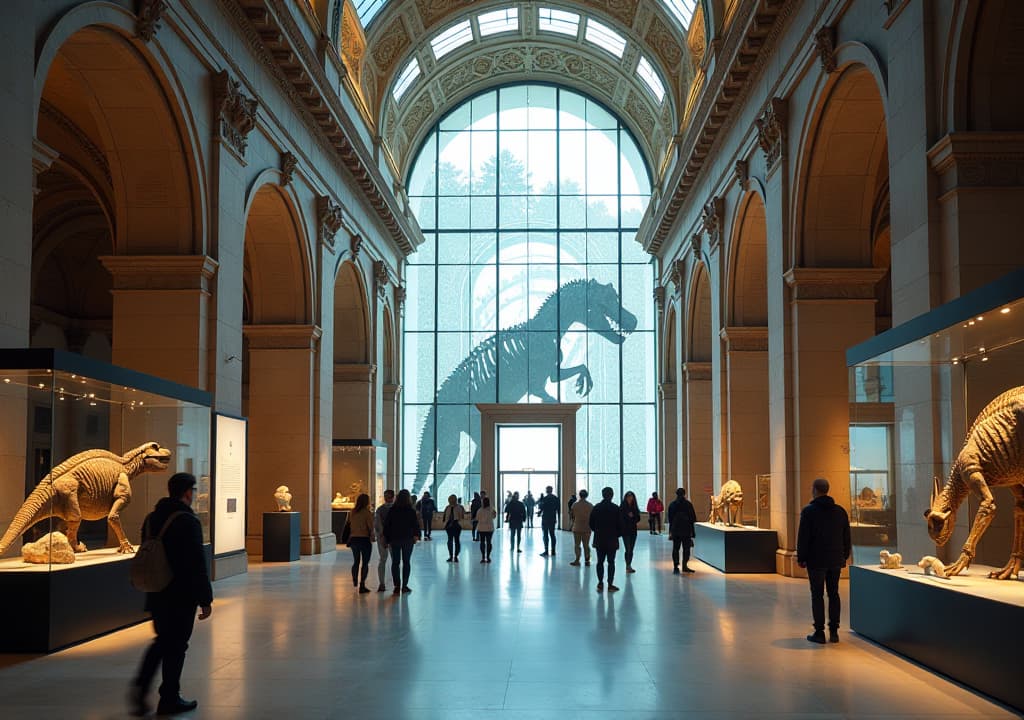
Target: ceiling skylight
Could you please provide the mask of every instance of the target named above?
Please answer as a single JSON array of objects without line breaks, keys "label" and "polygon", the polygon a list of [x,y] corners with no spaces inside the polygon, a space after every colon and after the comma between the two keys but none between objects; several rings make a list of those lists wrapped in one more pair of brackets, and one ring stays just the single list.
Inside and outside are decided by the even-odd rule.
[{"label": "ceiling skylight", "polygon": [[651,64],[646,57],[641,56],[637,69],[637,74],[651,91],[660,103],[663,99],[665,92],[663,84]]},{"label": "ceiling skylight", "polygon": [[[354,0],[353,4],[357,14],[364,29],[368,27],[369,24],[372,20],[388,1],[386,0]],[[339,6],[338,12],[341,11]]]},{"label": "ceiling skylight", "polygon": [[471,31],[470,20],[466,19],[439,34],[431,40],[431,44],[435,57],[438,59],[473,40],[472,29]]},{"label": "ceiling skylight", "polygon": [[480,14],[477,18],[480,35],[485,36],[506,32],[516,31],[519,29],[518,8],[513,7]]},{"label": "ceiling skylight", "polygon": [[414,56],[403,69],[396,80],[393,90],[393,95],[396,102],[398,102],[404,94],[420,75],[421,73],[417,59]]},{"label": "ceiling skylight", "polygon": [[662,0],[663,3],[675,17],[679,22],[684,30],[688,30],[695,8],[696,0]]},{"label": "ceiling skylight", "polygon": [[538,11],[539,15],[538,29],[541,31],[553,32],[573,36],[575,37],[578,33],[580,18],[578,14],[557,9],[540,7]]},{"label": "ceiling skylight", "polygon": [[621,59],[623,55],[626,43],[624,38],[614,31],[606,26],[588,17],[585,35],[586,40],[604,49],[616,57]]}]

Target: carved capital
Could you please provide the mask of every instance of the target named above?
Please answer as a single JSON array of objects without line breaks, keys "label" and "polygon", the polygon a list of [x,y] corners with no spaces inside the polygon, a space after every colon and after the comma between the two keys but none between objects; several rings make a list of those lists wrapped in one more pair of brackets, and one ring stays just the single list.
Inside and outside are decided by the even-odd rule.
[{"label": "carved capital", "polygon": [[694,233],[691,237],[691,250],[695,260],[701,260],[701,237],[700,233]]},{"label": "carved capital", "polygon": [[350,237],[350,247],[351,257],[353,261],[357,260],[363,243],[363,239],[361,235],[355,234]]},{"label": "carved capital", "polygon": [[118,255],[116,256],[102,256],[98,258],[105,268],[112,276],[114,291],[157,290],[194,290],[204,292],[210,292],[210,282],[216,273],[219,264],[213,258],[203,255],[188,256],[142,255]]},{"label": "carved capital", "polygon": [[53,162],[59,157],[59,153],[38,139],[33,139],[32,157],[33,171],[33,193],[37,195],[40,191],[38,185],[38,177],[52,166]]},{"label": "carved capital", "polygon": [[764,113],[755,120],[758,133],[758,142],[765,155],[767,169],[773,169],[784,153],[787,132],[788,114],[788,105],[785,99],[773,97]]},{"label": "carved capital", "polygon": [[247,97],[240,91],[240,82],[231,79],[225,69],[213,76],[215,123],[218,129],[219,139],[223,142],[243,161],[247,145],[248,136],[255,126],[258,101]]},{"label": "carved capital", "polygon": [[295,169],[297,168],[298,161],[295,155],[289,151],[281,154],[280,179],[280,186],[285,187],[290,184],[293,179]]},{"label": "carved capital", "polygon": [[663,382],[659,384],[659,392],[662,400],[668,401],[676,399],[677,395],[677,387],[675,382]]},{"label": "carved capital", "polygon": [[666,289],[663,285],[659,284],[654,287],[653,294],[653,299],[656,307],[657,315],[663,315],[666,298]]},{"label": "carved capital", "polygon": [[762,352],[768,350],[768,327],[756,326],[726,326],[720,332],[720,338],[724,341],[728,352]]},{"label": "carved capital", "polygon": [[167,9],[167,0],[140,0],[137,4],[137,16],[135,30],[136,36],[147,43],[151,41],[159,29],[163,14]]},{"label": "carved capital", "polygon": [[674,296],[678,298],[682,294],[686,276],[686,262],[683,260],[677,260],[672,263],[670,274],[670,279],[675,289]]},{"label": "carved capital", "polygon": [[343,222],[343,212],[341,206],[334,202],[330,196],[320,195],[317,199],[317,214],[319,221],[320,243],[333,252],[335,236],[342,226]]},{"label": "carved capital", "polygon": [[322,333],[321,327],[314,325],[286,325],[261,324],[243,326],[243,334],[251,350],[315,350]]},{"label": "carved capital", "polygon": [[724,200],[720,197],[716,196],[707,202],[702,210],[702,227],[707,234],[710,242],[710,248],[713,249],[717,247],[720,241],[721,232],[724,221]]},{"label": "carved capital", "polygon": [[792,268],[784,274],[784,279],[788,286],[792,288],[792,297],[793,301],[810,300],[875,300],[875,287],[887,271],[883,268]]},{"label": "carved capital", "polygon": [[835,26],[824,25],[815,33],[813,42],[820,61],[822,68],[826,74],[830,74],[836,71],[837,67],[837,63],[835,55],[835,51],[837,39],[837,34]]},{"label": "carved capital", "polygon": [[404,315],[405,304],[407,292],[404,285],[398,285],[394,291],[394,298],[398,313],[400,316]]},{"label": "carved capital", "polygon": [[734,171],[734,175],[737,183],[741,189],[746,192],[749,188],[749,163],[745,160],[739,160],[735,162]]},{"label": "carved capital", "polygon": [[375,379],[376,373],[376,366],[372,364],[348,363],[334,363],[334,382],[372,383]]},{"label": "carved capital", "polygon": [[710,362],[697,362],[691,361],[683,364],[682,369],[687,382],[700,381],[709,381],[712,377],[712,366]]},{"label": "carved capital", "polygon": [[375,286],[377,294],[379,299],[384,300],[387,295],[387,290],[389,283],[389,275],[386,264],[383,260],[376,260],[373,265]]}]

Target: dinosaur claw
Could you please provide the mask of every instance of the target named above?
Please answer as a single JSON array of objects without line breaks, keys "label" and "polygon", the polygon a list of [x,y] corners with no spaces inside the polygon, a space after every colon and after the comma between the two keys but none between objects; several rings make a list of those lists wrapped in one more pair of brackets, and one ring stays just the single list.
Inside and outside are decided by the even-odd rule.
[{"label": "dinosaur claw", "polygon": [[126,554],[130,554],[135,553],[135,548],[131,543],[127,542],[122,542],[118,550],[119,553]]}]

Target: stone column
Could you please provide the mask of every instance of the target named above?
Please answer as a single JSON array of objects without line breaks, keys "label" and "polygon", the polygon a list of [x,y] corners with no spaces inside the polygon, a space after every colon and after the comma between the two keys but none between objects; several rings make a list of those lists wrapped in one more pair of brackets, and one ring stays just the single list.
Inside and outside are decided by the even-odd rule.
[{"label": "stone column", "polygon": [[319,465],[322,461],[319,445],[319,408],[317,358],[321,329],[310,325],[250,325],[243,328],[248,349],[249,400],[248,455],[248,527],[246,540],[247,552],[254,555],[262,554],[262,513],[276,509],[273,494],[278,485],[288,485],[293,497],[292,508],[301,513],[300,545],[302,554],[315,554],[334,550],[335,542],[330,523],[330,487],[323,488]]},{"label": "stone column", "polygon": [[[672,382],[662,382],[659,388],[661,407],[661,440],[660,445],[662,449],[660,461],[659,476],[656,486],[661,498],[674,497],[674,488],[679,487],[678,462],[678,446],[677,405],[678,401],[676,383]],[[638,500],[646,508],[646,497]]]},{"label": "stone column", "polygon": [[112,363],[201,389],[207,389],[208,385],[210,282],[218,266],[212,258],[202,255],[192,256],[107,256],[99,258],[113,277],[113,328]]},{"label": "stone column", "polygon": [[725,450],[731,479],[739,482],[744,492],[744,509],[748,520],[756,516],[757,488],[756,475],[770,473],[768,362],[768,329],[764,327],[725,327],[720,334],[725,350]]},{"label": "stone column", "polygon": [[[705,520],[713,487],[713,456],[712,447],[713,425],[712,413],[711,364],[707,362],[686,362],[682,368],[686,386],[685,402],[686,474],[688,497],[694,505],[699,519]],[[675,499],[672,492],[667,498]]]},{"label": "stone column", "polygon": [[383,401],[383,441],[387,446],[387,478],[386,487],[391,488],[401,487],[399,472],[400,465],[399,461],[401,438],[401,406],[400,401],[402,386],[397,384],[385,383],[382,391]]},{"label": "stone column", "polygon": [[363,439],[375,437],[373,423],[375,398],[374,387],[376,372],[376,365],[360,363],[341,364],[334,363],[334,403],[333,434],[335,439]]},{"label": "stone column", "polygon": [[796,540],[800,510],[811,499],[811,483],[817,477],[826,477],[831,483],[831,494],[839,505],[850,508],[849,469],[849,438],[850,404],[845,353],[848,348],[875,335],[875,286],[884,274],[884,269],[868,268],[841,269],[793,268],[783,276],[792,293],[790,301],[793,391],[790,423],[793,430],[793,464],[786,476],[785,504],[779,507],[773,497],[773,526],[779,533],[780,548],[784,558],[784,574],[799,574],[794,567]]}]

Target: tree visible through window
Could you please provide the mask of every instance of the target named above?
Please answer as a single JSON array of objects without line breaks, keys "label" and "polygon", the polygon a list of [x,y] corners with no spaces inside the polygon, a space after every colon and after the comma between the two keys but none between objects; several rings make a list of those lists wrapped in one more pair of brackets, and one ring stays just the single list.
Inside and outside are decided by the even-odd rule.
[{"label": "tree visible through window", "polygon": [[653,269],[634,236],[650,194],[649,174],[637,146],[621,122],[599,104],[573,91],[544,85],[516,85],[481,94],[452,111],[428,134],[408,180],[410,201],[427,241],[409,261],[405,331],[404,427],[404,487],[466,498],[479,486],[479,415],[474,403],[583,402],[577,417],[577,474],[580,487],[632,489],[641,499],[655,488],[655,461]]}]

